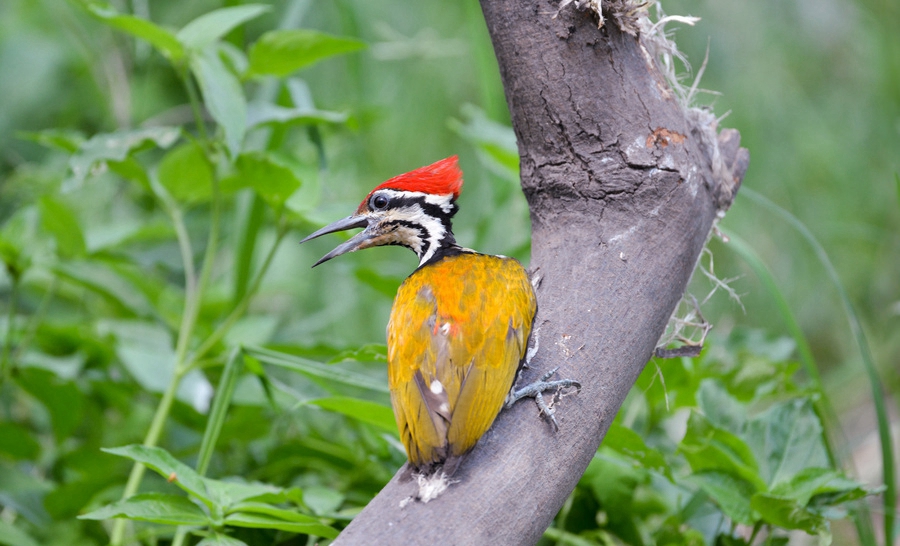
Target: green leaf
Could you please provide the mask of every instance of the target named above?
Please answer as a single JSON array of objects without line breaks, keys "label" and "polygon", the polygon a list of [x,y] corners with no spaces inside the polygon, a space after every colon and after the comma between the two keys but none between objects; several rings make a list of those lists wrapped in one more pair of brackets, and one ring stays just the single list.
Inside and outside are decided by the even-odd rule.
[{"label": "green leaf", "polygon": [[292,498],[300,490],[285,490],[273,485],[256,482],[213,480],[204,478],[207,488],[225,510],[230,510],[233,505],[246,501],[264,499],[276,502],[285,502]]},{"label": "green leaf", "polygon": [[238,196],[236,216],[237,220],[235,232],[235,255],[233,277],[234,283],[232,299],[233,305],[237,306],[245,296],[251,281],[254,265],[254,257],[259,237],[258,236],[264,225],[266,206],[258,194],[249,192],[245,195]]},{"label": "green leaf", "polygon": [[688,481],[697,485],[718,504],[724,514],[735,521],[747,525],[752,525],[755,521],[750,501],[752,495],[756,492],[754,486],[747,481],[722,472],[710,471],[708,472],[697,472],[688,477]]},{"label": "green leaf", "polygon": [[17,133],[17,137],[37,143],[50,148],[55,148],[70,153],[74,153],[84,141],[83,135],[79,132],[67,129],[56,128],[39,131],[29,132],[21,132]]},{"label": "green leaf", "polygon": [[318,518],[301,513],[296,510],[291,510],[277,507],[267,503],[257,502],[242,502],[232,507],[228,512],[240,512],[267,515],[282,520],[301,523],[314,524],[321,524]]},{"label": "green leaf", "polygon": [[123,161],[131,154],[142,149],[150,143],[164,149],[171,147],[179,138],[181,134],[181,129],[177,127],[150,127],[141,129],[100,134],[96,135],[81,145],[77,153],[71,157],[69,164],[72,171],[75,184],[81,184],[90,173],[92,167],[97,164],[112,161]]},{"label": "green leaf", "polygon": [[56,241],[56,250],[59,255],[66,258],[80,257],[86,253],[86,246],[83,234],[77,218],[73,212],[64,203],[49,195],[45,195],[40,199],[39,206],[41,214],[41,222],[44,229],[52,235]]},{"label": "green leaf", "polygon": [[176,62],[183,58],[185,53],[181,44],[173,33],[147,20],[133,16],[120,14],[109,7],[94,5],[87,6],[88,11],[110,26],[144,40],[148,42],[170,60]]},{"label": "green leaf", "polygon": [[187,203],[210,200],[212,194],[213,172],[211,167],[201,146],[195,142],[188,142],[173,149],[165,155],[159,165],[158,176],[159,181],[177,201]]},{"label": "green leaf", "polygon": [[135,316],[148,316],[152,314],[152,306],[136,287],[104,263],[97,261],[83,261],[79,260],[55,265],[51,268],[55,274],[68,281],[91,291]]},{"label": "green leaf", "polygon": [[9,546],[39,546],[39,543],[29,536],[26,532],[10,523],[0,519],[0,545]]},{"label": "green leaf", "polygon": [[866,496],[869,492],[865,489],[863,485],[842,475],[839,471],[823,468],[806,468],[793,477],[789,482],[781,482],[769,491],[773,494],[793,499],[801,506],[806,506],[813,500],[817,506],[831,505],[831,506]]},{"label": "green leaf", "polygon": [[337,412],[365,423],[370,424],[398,435],[395,418],[391,408],[374,402],[347,397],[329,397],[311,401],[310,403],[327,410]]},{"label": "green leaf", "polygon": [[225,65],[213,46],[204,50],[202,54],[192,57],[191,66],[199,84],[206,108],[223,130],[227,149],[232,157],[238,157],[247,127],[247,107],[243,89],[238,79]]},{"label": "green leaf", "polygon": [[229,536],[218,533],[214,533],[200,541],[196,546],[248,546],[247,543]]},{"label": "green leaf", "polygon": [[35,460],[39,455],[41,450],[41,446],[35,438],[33,433],[27,428],[20,424],[11,422],[0,422],[0,457],[5,456],[17,460]]},{"label": "green leaf", "polygon": [[296,125],[322,123],[336,124],[346,122],[349,117],[347,113],[320,110],[313,108],[304,108],[296,107],[292,108],[281,106],[267,102],[256,102],[248,104],[248,117],[247,123],[248,127],[256,127],[266,125]]},{"label": "green leaf", "polygon": [[[201,500],[211,508],[217,501],[208,486],[208,481],[198,474],[195,470],[175,459],[172,455],[162,448],[139,445],[135,444],[116,448],[102,448],[104,452],[124,457],[143,464],[193,496]],[[107,519],[105,518],[91,518],[95,519]]]},{"label": "green leaf", "polygon": [[199,51],[228,34],[231,30],[247,21],[257,17],[271,8],[269,6],[254,4],[246,4],[244,5],[217,9],[196,18],[181,29],[176,36],[178,40],[185,48]]},{"label": "green leaf", "polygon": [[284,77],[299,69],[331,56],[357,51],[365,47],[365,43],[355,39],[335,36],[307,29],[272,30],[262,35],[253,45],[250,50],[250,66],[248,71],[249,75],[270,75]]},{"label": "green leaf", "polygon": [[468,142],[476,146],[482,159],[494,173],[508,180],[518,182],[519,172],[519,156],[515,133],[509,125],[498,123],[490,119],[482,109],[470,104],[462,105],[461,112],[466,121],[461,122],[452,118],[449,123],[450,127]]},{"label": "green leaf", "polygon": [[40,401],[45,407],[50,415],[52,427],[56,441],[60,443],[72,433],[78,425],[82,416],[84,398],[75,383],[70,381],[65,381],[52,372],[36,368],[24,368],[19,371],[15,381],[27,392]]},{"label": "green leaf", "polygon": [[240,156],[236,164],[236,173],[222,180],[221,187],[223,192],[234,191],[244,188],[251,188],[275,210],[279,210],[287,199],[299,188],[301,183],[292,170],[279,162],[272,156],[263,152],[251,152]]},{"label": "green leaf", "polygon": [[635,459],[645,467],[659,472],[672,479],[671,470],[662,455],[658,450],[648,447],[641,436],[636,432],[613,421],[603,441],[603,445]]},{"label": "green leaf", "polygon": [[766,483],[759,475],[757,462],[752,451],[742,439],[727,431],[714,426],[703,415],[693,411],[688,422],[688,427],[679,449],[685,456],[694,472],[713,471],[725,473],[753,484],[756,491],[766,491]]},{"label": "green leaf", "polygon": [[226,418],[228,409],[231,403],[236,383],[243,366],[243,356],[239,348],[235,348],[231,353],[224,367],[223,372],[216,389],[211,409],[208,416],[198,456],[197,470],[200,475],[206,474],[207,469]]},{"label": "green leaf", "polygon": [[331,527],[320,523],[309,523],[289,521],[263,514],[242,512],[237,512],[228,515],[223,522],[227,525],[238,527],[265,529],[276,529],[288,532],[317,536],[327,538],[335,538],[339,532]]},{"label": "green leaf", "polygon": [[746,438],[758,461],[760,474],[767,484],[774,486],[781,482],[790,480],[807,467],[828,467],[829,461],[822,440],[822,427],[809,399],[797,399],[777,404],[755,418],[749,423]]},{"label": "green leaf", "polygon": [[195,504],[185,497],[175,495],[156,493],[143,493],[103,507],[78,517],[79,519],[100,520],[115,518],[123,518],[160,524],[177,525],[204,526],[211,524],[209,517]]},{"label": "green leaf", "polygon": [[738,435],[742,434],[746,424],[747,410],[742,404],[732,397],[721,383],[714,379],[703,379],[695,395],[698,407],[709,422],[718,427]]},{"label": "green leaf", "polygon": [[245,352],[250,355],[265,363],[296,371],[311,376],[366,389],[378,392],[389,393],[387,385],[341,368],[335,365],[327,365],[290,354],[257,347],[245,347]]},{"label": "green leaf", "polygon": [[817,534],[828,530],[828,523],[824,517],[807,509],[792,499],[768,493],[756,493],[751,499],[751,507],[758,512],[766,523],[787,529],[799,529],[811,534]]}]

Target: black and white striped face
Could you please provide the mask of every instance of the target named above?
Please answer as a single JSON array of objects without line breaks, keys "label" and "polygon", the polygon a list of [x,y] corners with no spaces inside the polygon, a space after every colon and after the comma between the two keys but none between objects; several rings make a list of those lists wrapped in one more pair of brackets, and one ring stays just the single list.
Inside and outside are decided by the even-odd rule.
[{"label": "black and white striped face", "polygon": [[301,243],[326,234],[361,227],[366,228],[327,254],[314,265],[318,265],[342,254],[376,246],[399,245],[409,248],[418,256],[421,266],[433,258],[440,249],[455,248],[456,244],[452,231],[451,217],[458,211],[453,194],[438,195],[429,193],[382,188],[374,190],[361,204],[355,214],[326,226],[303,239]]},{"label": "black and white striped face", "polygon": [[357,212],[370,218],[369,226],[365,231],[371,231],[371,237],[357,248],[386,245],[400,245],[409,248],[418,255],[421,265],[429,261],[438,249],[445,245],[455,245],[452,229],[451,219],[458,209],[452,194],[438,195],[417,192],[388,189],[379,189],[370,194]]}]

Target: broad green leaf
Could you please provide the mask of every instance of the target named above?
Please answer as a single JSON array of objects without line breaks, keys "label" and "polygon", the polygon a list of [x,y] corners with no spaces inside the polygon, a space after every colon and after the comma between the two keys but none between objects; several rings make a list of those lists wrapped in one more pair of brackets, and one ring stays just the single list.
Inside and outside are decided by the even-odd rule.
[{"label": "broad green leaf", "polygon": [[202,539],[196,546],[248,546],[247,543],[232,537],[218,533],[215,533]]},{"label": "broad green leaf", "polygon": [[286,107],[266,102],[256,102],[248,104],[248,116],[247,123],[248,127],[255,127],[265,125],[292,125],[320,123],[329,123],[333,124],[346,122],[349,117],[347,113],[319,110],[314,108]]},{"label": "broad green leaf", "polygon": [[213,172],[211,167],[201,146],[195,142],[188,142],[169,151],[163,158],[159,165],[158,176],[159,181],[177,201],[187,203],[210,200],[212,194]]},{"label": "broad green leaf", "polygon": [[327,410],[337,412],[365,423],[373,425],[397,435],[398,431],[392,408],[373,402],[346,397],[330,397],[311,401],[310,403]]},{"label": "broad green leaf", "polygon": [[121,14],[108,7],[96,5],[91,5],[86,8],[94,15],[112,27],[147,41],[171,61],[176,62],[183,58],[185,53],[181,44],[173,33],[147,20],[133,16]]},{"label": "broad green leaf", "polygon": [[715,471],[708,472],[697,472],[688,477],[689,482],[696,484],[718,504],[724,514],[733,520],[746,525],[752,525],[755,521],[751,507],[750,500],[752,496],[756,491],[751,483],[731,475]]},{"label": "broad green leaf", "polygon": [[0,422],[0,458],[5,457],[11,458],[15,460],[35,460],[39,455],[42,448],[30,430],[21,424],[10,422]]},{"label": "broad green leaf", "polygon": [[751,507],[758,512],[766,523],[787,529],[799,529],[815,535],[828,529],[828,523],[824,517],[805,508],[792,499],[767,493],[757,493],[751,497]]},{"label": "broad green leaf", "polygon": [[77,386],[74,382],[63,380],[51,371],[29,367],[20,369],[15,380],[23,389],[41,402],[50,414],[52,428],[57,443],[62,443],[74,430],[78,425],[82,416],[83,402],[84,398]]},{"label": "broad green leaf", "polygon": [[152,192],[152,190],[149,177],[143,165],[133,157],[128,157],[121,161],[107,161],[106,164],[109,170],[117,174],[123,178],[138,183],[142,188],[148,192]]},{"label": "broad green leaf", "polygon": [[73,174],[74,182],[79,185],[90,173],[92,167],[97,164],[112,161],[122,162],[133,152],[142,149],[149,144],[154,144],[158,147],[165,149],[171,147],[179,138],[181,134],[181,129],[177,127],[149,127],[140,129],[99,134],[83,143],[76,154],[72,156],[69,163]]},{"label": "broad green leaf", "polygon": [[266,515],[283,520],[301,523],[313,524],[317,524],[321,523],[318,518],[301,513],[295,510],[280,508],[267,503],[257,502],[242,502],[232,507],[228,512],[240,512]]},{"label": "broad green leaf", "polygon": [[250,60],[249,74],[253,76],[258,75],[270,75],[284,77],[299,69],[331,56],[357,51],[365,47],[365,43],[355,39],[335,36],[308,29],[272,30],[262,35],[251,47],[249,56]]},{"label": "broad green leaf", "polygon": [[143,493],[103,507],[78,517],[79,519],[100,520],[115,518],[123,518],[160,524],[177,525],[205,526],[211,523],[209,518],[201,508],[185,497],[170,494],[152,493]]},{"label": "broad green leaf", "polygon": [[754,485],[756,491],[766,491],[766,484],[759,474],[757,462],[752,451],[741,438],[725,430],[712,425],[705,417],[693,411],[688,422],[688,427],[679,449],[685,456],[694,472],[711,471],[722,472],[744,480]]},{"label": "broad green leaf", "polygon": [[760,476],[772,487],[782,482],[790,480],[805,468],[812,467],[828,467],[829,463],[822,439],[822,427],[809,399],[797,399],[777,404],[763,413],[755,417],[748,425],[746,440],[759,463]]},{"label": "broad green leaf", "polygon": [[85,139],[82,134],[76,131],[65,129],[58,129],[54,128],[40,131],[28,132],[21,132],[17,133],[18,137],[24,139],[52,148],[56,148],[71,153],[76,152]]},{"label": "broad green leaf", "polygon": [[636,432],[615,422],[613,422],[604,438],[603,445],[635,459],[641,463],[643,467],[655,470],[672,479],[671,470],[662,455],[658,450],[648,447],[641,436]]},{"label": "broad green leaf", "polygon": [[0,545],[9,546],[39,546],[39,543],[37,542],[23,530],[4,520],[0,519]]},{"label": "broad green leaf", "polygon": [[21,467],[17,464],[7,462],[6,456],[0,455],[0,504],[7,509],[16,511],[18,515],[32,523],[39,525],[47,522],[51,519],[42,503],[48,492],[52,491],[52,485],[28,472],[23,472]]},{"label": "broad green leaf", "polygon": [[239,527],[269,529],[276,529],[288,532],[317,536],[327,538],[333,538],[337,536],[338,532],[333,528],[320,523],[309,523],[289,521],[263,514],[242,512],[235,512],[225,517],[224,524],[232,526]]},{"label": "broad green leaf", "polygon": [[769,491],[773,494],[793,499],[801,506],[807,506],[813,499],[818,506],[834,505],[866,496],[869,492],[858,482],[848,479],[836,470],[823,468],[806,468],[793,477],[789,482],[781,482]]},{"label": "broad green leaf", "polygon": [[235,504],[242,502],[261,498],[278,499],[277,502],[283,502],[287,499],[284,489],[268,484],[253,482],[216,480],[204,478],[207,488],[227,512]]},{"label": "broad green leaf", "polygon": [[215,47],[209,47],[201,54],[192,57],[191,66],[199,84],[206,108],[223,130],[227,149],[232,157],[238,157],[247,127],[247,107],[243,89],[239,80],[224,64]]},{"label": "broad green leaf", "polygon": [[[193,496],[201,500],[210,507],[215,503],[214,495],[208,486],[208,480],[200,476],[195,470],[175,459],[172,455],[162,448],[139,445],[131,445],[115,448],[102,448],[104,452],[125,457],[143,464]],[[91,518],[95,519],[106,519],[104,518]]]},{"label": "broad green leaf", "polygon": [[712,379],[705,379],[701,383],[696,393],[697,406],[703,413],[707,420],[715,426],[738,435],[743,433],[746,422],[747,411],[745,407],[733,397],[729,393],[719,381]]},{"label": "broad green leaf", "polygon": [[83,234],[77,218],[67,205],[50,195],[46,195],[41,198],[39,203],[42,225],[47,232],[51,233],[56,241],[56,250],[59,255],[66,258],[80,257],[86,253],[86,246]]},{"label": "broad green leaf", "polygon": [[271,8],[269,6],[254,4],[243,5],[218,9],[197,17],[180,30],[176,35],[177,39],[185,48],[199,51],[228,34],[231,30],[247,21],[257,17]]},{"label": "broad green leaf", "polygon": [[301,182],[290,168],[280,163],[272,156],[263,152],[253,152],[240,155],[236,163],[234,174],[222,180],[221,187],[223,192],[234,191],[244,188],[251,188],[275,210],[280,209],[284,203],[300,186]]},{"label": "broad green leaf", "polygon": [[[98,323],[98,330],[113,334],[116,338],[115,351],[116,355],[128,371],[142,387],[151,392],[163,393],[172,379],[175,368],[175,353],[171,332],[160,324],[142,321],[106,320]],[[181,381],[177,393],[178,399],[194,407],[197,412],[205,413],[208,409],[213,388],[201,371],[195,369],[188,372]]]},{"label": "broad green leaf", "polygon": [[327,365],[290,354],[257,347],[246,347],[245,352],[264,363],[296,371],[303,374],[378,392],[389,393],[387,385],[348,371],[336,365]]}]

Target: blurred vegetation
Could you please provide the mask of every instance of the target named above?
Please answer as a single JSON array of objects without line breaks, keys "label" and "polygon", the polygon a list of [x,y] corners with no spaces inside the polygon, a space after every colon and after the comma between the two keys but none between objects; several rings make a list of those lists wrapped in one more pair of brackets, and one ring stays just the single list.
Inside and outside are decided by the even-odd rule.
[{"label": "blurred vegetation", "polygon": [[[261,7],[233,0],[120,0],[108,6],[73,0],[3,0],[0,7],[0,293],[0,544],[101,544],[134,541],[156,544],[310,544],[333,537],[404,462],[386,396],[384,329],[395,288],[415,266],[414,255],[398,247],[360,253],[310,272],[308,268],[334,241],[294,244],[315,227],[348,214],[371,186],[393,175],[458,152],[467,178],[454,231],[465,246],[529,259],[528,209],[518,188],[515,146],[490,42],[476,0],[448,3],[278,0]],[[873,364],[887,397],[885,413],[897,413],[900,307],[900,5],[890,1],[662,0],[667,13],[703,17],[695,28],[679,28],[676,40],[696,71],[709,51],[700,101],[727,115],[722,125],[739,128],[752,157],[744,189],[721,225],[734,243],[711,242],[717,277],[730,279],[743,304],[718,295],[702,309],[715,327],[701,358],[650,363],[584,478],[543,539],[548,544],[781,544],[814,535],[819,542],[885,544],[885,515],[897,505],[870,493],[883,484],[883,458],[865,363]],[[691,289],[700,297],[712,287],[699,275]],[[835,267],[830,270],[808,234],[820,243]]]}]

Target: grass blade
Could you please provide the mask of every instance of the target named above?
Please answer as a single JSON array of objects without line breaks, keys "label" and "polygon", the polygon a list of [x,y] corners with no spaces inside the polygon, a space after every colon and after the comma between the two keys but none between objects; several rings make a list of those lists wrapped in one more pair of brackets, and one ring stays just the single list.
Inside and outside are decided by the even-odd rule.
[{"label": "grass blade", "polygon": [[748,188],[743,188],[738,196],[744,196],[781,217],[803,237],[813,249],[816,255],[836,289],[853,336],[857,344],[870,385],[874,405],[876,413],[881,451],[884,484],[886,488],[883,497],[884,501],[884,522],[885,544],[891,544],[894,533],[894,527],[897,505],[897,494],[893,450],[889,421],[880,378],[860,321],[836,270],[822,245],[802,222],[790,213],[760,194]]}]

